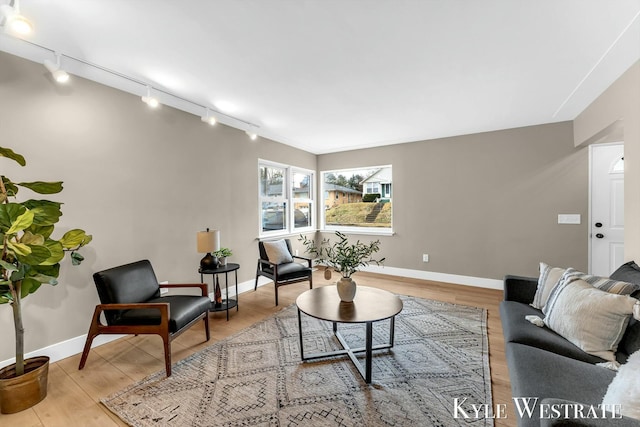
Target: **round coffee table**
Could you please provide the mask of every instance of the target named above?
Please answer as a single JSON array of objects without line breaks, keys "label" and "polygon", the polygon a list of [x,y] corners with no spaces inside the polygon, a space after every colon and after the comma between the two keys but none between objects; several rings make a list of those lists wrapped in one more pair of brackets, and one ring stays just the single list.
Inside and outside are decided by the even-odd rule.
[{"label": "round coffee table", "polygon": [[[358,286],[355,298],[351,303],[342,302],[338,295],[336,286],[325,286],[303,292],[297,299],[296,303],[298,310],[298,320],[301,357],[303,361],[346,354],[351,360],[367,383],[371,383],[372,350],[386,349],[393,348],[394,342],[395,316],[403,309],[403,304],[399,297],[385,290],[363,286]],[[342,350],[305,355],[303,347],[301,312],[321,320],[333,322],[333,331],[343,348]],[[337,323],[364,323],[366,327],[365,347],[351,349],[337,328]],[[390,324],[389,343],[373,346],[373,323],[390,318]],[[360,352],[365,352],[365,366],[364,370],[356,356]]]}]

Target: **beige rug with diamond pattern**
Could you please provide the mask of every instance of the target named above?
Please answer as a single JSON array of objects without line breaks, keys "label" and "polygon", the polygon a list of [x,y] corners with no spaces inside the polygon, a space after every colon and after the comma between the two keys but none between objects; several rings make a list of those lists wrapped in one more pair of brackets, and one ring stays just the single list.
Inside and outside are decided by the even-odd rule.
[{"label": "beige rug with diamond pattern", "polygon": [[[300,361],[297,310],[293,305],[258,323],[175,364],[172,376],[167,379],[163,370],[103,400],[103,404],[131,426],[414,426],[457,426],[462,425],[493,426],[492,420],[482,417],[475,419],[454,418],[454,399],[467,399],[466,404],[492,404],[486,328],[486,310],[403,296],[404,309],[396,318],[394,349],[374,351],[372,384],[367,385],[346,355],[304,363]],[[317,320],[302,314],[305,352],[329,351],[341,348],[332,332],[331,323]],[[364,346],[364,325],[340,325],[339,329],[352,348]],[[388,342],[389,321],[374,323],[374,344]]]}]

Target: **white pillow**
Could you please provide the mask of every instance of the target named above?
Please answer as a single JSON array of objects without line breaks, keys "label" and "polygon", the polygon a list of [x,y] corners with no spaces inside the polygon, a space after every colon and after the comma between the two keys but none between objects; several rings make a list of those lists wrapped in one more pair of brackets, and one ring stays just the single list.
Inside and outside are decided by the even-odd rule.
[{"label": "white pillow", "polygon": [[640,351],[636,351],[629,358],[626,363],[619,368],[618,372],[608,388],[603,400],[602,405],[608,405],[611,410],[612,405],[621,405],[621,414],[631,418],[640,419]]},{"label": "white pillow", "polygon": [[538,309],[542,310],[546,304],[550,293],[559,282],[566,270],[564,268],[552,267],[543,262],[540,262],[540,271],[537,289],[533,301],[530,305]]},{"label": "white pillow", "polygon": [[552,290],[544,310],[546,316],[544,322],[548,327],[587,353],[597,356],[609,361],[615,361],[615,352],[628,324],[630,318],[634,310],[634,305],[638,300],[628,296],[613,294],[603,291],[580,279],[565,278]]},{"label": "white pillow", "polygon": [[266,254],[267,254],[268,260],[276,264],[289,263],[294,261],[289,251],[286,243],[284,239],[281,239],[276,241],[270,242],[263,242]]}]

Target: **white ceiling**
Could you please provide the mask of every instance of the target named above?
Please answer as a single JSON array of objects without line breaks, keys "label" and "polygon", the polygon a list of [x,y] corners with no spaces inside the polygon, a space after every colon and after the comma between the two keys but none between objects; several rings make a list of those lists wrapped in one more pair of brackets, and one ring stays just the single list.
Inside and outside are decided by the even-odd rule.
[{"label": "white ceiling", "polygon": [[[221,111],[225,102],[236,107],[228,114],[241,121],[223,117],[221,121],[245,130],[244,121],[258,125],[258,134],[317,154],[554,122],[571,120],[640,57],[640,0],[480,0],[195,0],[185,1],[147,0],[21,0],[21,12],[34,23],[35,31],[25,40],[63,54],[63,66],[74,73],[142,96],[144,86],[72,61],[68,56],[98,65],[182,98],[159,94],[162,102],[201,116],[205,105]],[[54,58],[51,53],[4,34],[0,39],[0,49],[38,62]]]}]

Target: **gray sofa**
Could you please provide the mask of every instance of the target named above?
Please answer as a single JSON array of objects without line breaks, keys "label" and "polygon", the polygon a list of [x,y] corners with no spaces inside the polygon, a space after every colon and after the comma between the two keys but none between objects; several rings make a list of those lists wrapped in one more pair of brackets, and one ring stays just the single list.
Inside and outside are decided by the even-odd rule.
[{"label": "gray sofa", "polygon": [[[601,403],[609,385],[617,372],[595,365],[604,359],[588,354],[548,328],[535,326],[525,319],[525,315],[536,315],[544,319],[542,312],[529,305],[533,300],[537,286],[537,278],[532,278],[508,275],[504,280],[504,300],[500,305],[500,313],[505,341],[506,356],[513,398],[538,398],[533,415],[518,416],[519,427],[538,426],[601,426],[640,427],[640,421],[626,417],[619,419],[562,419],[558,417],[540,417],[540,405],[578,403],[589,405],[597,405]],[[616,353],[616,359],[623,364],[628,356],[640,348],[640,323],[632,318]],[[613,279],[640,284],[640,269],[634,274],[634,269],[627,268],[624,273]],[[638,291],[631,295],[638,298]],[[518,411],[514,402],[509,402]]]}]

